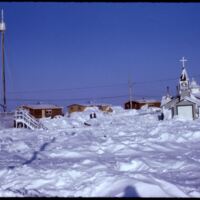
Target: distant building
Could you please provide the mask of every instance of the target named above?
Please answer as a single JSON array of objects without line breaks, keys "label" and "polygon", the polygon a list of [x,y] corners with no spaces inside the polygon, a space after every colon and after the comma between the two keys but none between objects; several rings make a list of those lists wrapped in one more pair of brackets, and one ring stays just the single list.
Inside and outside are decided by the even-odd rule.
[{"label": "distant building", "polygon": [[144,106],[151,107],[157,107],[159,108],[161,104],[161,103],[160,101],[152,100],[138,100],[136,101],[131,101],[131,102],[129,101],[124,103],[124,107],[125,109],[129,109],[133,108],[131,109],[136,109],[136,110],[140,109]]},{"label": "distant building", "polygon": [[82,112],[83,111],[88,107],[90,106],[77,104],[72,104],[68,106],[67,105],[68,111],[68,113],[78,112]]},{"label": "distant building", "polygon": [[24,105],[19,107],[15,109],[14,118],[14,127],[19,128],[28,128],[33,130],[36,129],[47,129],[42,123],[40,120],[41,118],[45,118],[49,117],[53,118],[56,116],[58,116],[63,115],[62,108],[54,105],[44,104],[36,104],[34,105]]},{"label": "distant building", "polygon": [[112,110],[111,106],[107,105],[97,105],[97,106],[99,109],[100,110],[104,112],[113,112],[113,108]]},{"label": "distant building", "polygon": [[69,114],[75,112],[81,112],[85,110],[87,108],[97,107],[98,109],[104,112],[111,112],[113,111],[111,107],[112,106],[106,105],[90,105],[92,104],[86,105],[77,104],[73,104],[68,106],[67,105],[68,111]]},{"label": "distant building", "polygon": [[167,95],[162,97],[161,105],[164,115],[168,113],[168,110],[170,114],[169,118],[174,118],[172,117],[178,116],[179,118],[192,120],[200,117],[200,87],[196,82],[194,79],[190,82],[189,77],[185,68],[184,63],[184,58],[182,59],[183,65],[181,75],[179,79],[179,83],[177,89],[177,95],[175,96],[170,96],[168,93]]},{"label": "distant building", "polygon": [[20,106],[23,108],[29,111],[29,113],[33,116],[38,119],[39,118],[51,117],[52,118],[58,115],[63,115],[62,108],[63,107],[54,106],[56,105],[44,104],[37,104],[33,105],[26,105]]}]

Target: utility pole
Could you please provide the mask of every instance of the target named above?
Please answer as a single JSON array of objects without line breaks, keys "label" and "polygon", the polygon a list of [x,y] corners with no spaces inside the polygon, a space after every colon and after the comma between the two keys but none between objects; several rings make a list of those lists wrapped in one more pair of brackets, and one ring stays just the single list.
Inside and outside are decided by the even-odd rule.
[{"label": "utility pole", "polygon": [[130,109],[132,109],[132,83],[130,79],[130,77],[128,82],[129,88],[129,97],[130,105]]},{"label": "utility pole", "polygon": [[2,73],[3,89],[3,105],[0,105],[3,107],[3,111],[6,112],[7,108],[6,101],[6,86],[5,71],[5,56],[4,41],[4,34],[6,29],[5,25],[4,20],[3,10],[1,10],[1,18],[0,27],[1,37],[2,35],[1,39],[1,43],[2,55]]},{"label": "utility pole", "polygon": [[170,97],[169,87],[168,85],[166,89],[167,91],[167,97]]}]

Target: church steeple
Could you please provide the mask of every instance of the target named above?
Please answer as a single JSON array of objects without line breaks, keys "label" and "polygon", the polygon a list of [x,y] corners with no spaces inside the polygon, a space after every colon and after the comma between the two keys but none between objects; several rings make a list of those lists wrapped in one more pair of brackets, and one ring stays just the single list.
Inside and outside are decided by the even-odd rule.
[{"label": "church steeple", "polygon": [[180,77],[180,81],[185,81],[189,80],[189,78],[187,72],[185,68],[185,63],[183,63],[187,61],[184,57],[179,61],[182,62],[182,72]]},{"label": "church steeple", "polygon": [[182,68],[181,76],[180,77],[180,81],[189,81],[189,77],[185,68]]},{"label": "church steeple", "polygon": [[182,70],[181,75],[179,81],[179,92],[180,96],[184,96],[189,95],[189,77],[186,70],[185,66],[185,62],[187,61],[183,56],[182,59],[179,61],[182,62]]}]

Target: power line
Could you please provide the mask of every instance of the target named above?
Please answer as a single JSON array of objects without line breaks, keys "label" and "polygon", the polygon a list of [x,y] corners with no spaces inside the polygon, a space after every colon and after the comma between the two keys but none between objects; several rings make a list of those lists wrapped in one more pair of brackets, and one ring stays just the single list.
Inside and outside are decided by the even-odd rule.
[{"label": "power line", "polygon": [[[105,85],[88,86],[82,87],[69,88],[55,89],[47,89],[33,90],[17,91],[8,91],[9,94],[24,93],[32,93],[55,92],[60,92],[69,91],[78,90],[93,89],[102,88],[106,88],[110,87],[110,88],[114,87],[127,86],[127,82],[122,82],[124,83],[117,83]],[[154,83],[170,81],[178,81],[179,77],[177,78],[173,78],[161,79],[145,81],[136,81],[132,82],[133,85],[144,84]],[[200,75],[194,75],[191,77],[200,77]]]},{"label": "power line", "polygon": [[36,90],[20,91],[9,91],[10,94],[19,93],[28,93],[47,92],[59,91],[61,92],[73,90],[78,90],[89,89],[93,89],[107,87],[111,87],[115,86],[113,87],[117,86],[115,87],[124,86],[128,84],[126,83],[119,83],[110,85],[105,85],[89,86],[83,87],[71,88],[55,89],[48,89]]},{"label": "power line", "polygon": [[[112,87],[110,88],[114,87],[127,86],[127,83],[123,82],[125,83],[119,83],[107,85],[88,86],[84,87],[69,88],[55,89],[48,89],[34,90],[18,91],[11,91],[7,92],[10,94],[23,93],[38,93],[43,92],[41,93],[46,92],[61,92],[68,91],[79,90],[90,89],[105,88]],[[140,84],[144,84],[148,83],[147,84],[155,82],[161,82],[166,81],[177,80],[177,78],[173,78],[171,79],[155,80],[148,81],[132,82],[133,85]]]},{"label": "power line", "polygon": [[[94,99],[92,100],[105,99],[109,99],[124,98],[124,97],[128,98],[128,94],[125,94],[121,95],[111,96],[95,97],[79,98],[65,98],[53,99],[49,98],[51,99],[45,99],[37,98],[39,99],[27,98],[11,98],[7,100],[12,101],[25,101],[23,102],[27,101],[28,102],[33,101],[35,102],[48,101],[46,102],[51,101],[74,101],[89,100]],[[137,95],[138,94],[134,95],[135,97],[140,98],[160,98],[160,96],[154,95],[146,95],[141,94]]]},{"label": "power line", "polygon": [[[128,98],[128,94],[123,95],[113,96],[94,97],[80,98],[65,98],[51,99],[53,98],[48,99],[36,98],[38,99],[28,98],[11,98],[7,99],[8,101],[27,102],[36,102],[47,101],[45,102],[52,101],[50,102],[55,101],[87,101],[92,99],[94,100],[105,99],[109,99]],[[124,86],[128,87],[128,84],[126,83],[115,83],[117,84],[101,85],[91,86],[81,87],[71,88],[55,89],[39,90],[27,91],[9,92],[10,94],[23,93],[29,93],[48,92],[53,92],[60,91],[65,92],[63,91],[82,90],[87,89],[98,88],[115,87]],[[145,81],[138,81],[132,82],[132,85],[148,84],[153,83],[169,81],[174,81],[179,79],[177,78],[166,78],[168,79],[164,79]],[[161,97],[162,96],[154,95],[136,94],[134,94],[134,98],[136,99],[141,98],[153,98],[160,99]],[[194,77],[199,77],[200,75],[194,75],[196,76],[191,76]]]},{"label": "power line", "polygon": [[95,97],[79,98],[65,98],[61,99],[63,98],[55,99],[39,99],[41,98],[36,99],[28,98],[30,99],[26,98],[11,98],[7,100],[12,101],[69,101],[80,100],[84,100],[99,99],[108,99],[117,98],[128,97],[128,95],[119,95],[115,96],[109,96],[99,97]]},{"label": "power line", "polygon": [[172,81],[178,80],[178,78],[170,78],[166,79],[154,80],[147,81],[133,82],[133,84],[136,84],[134,85],[139,84],[144,84],[155,83],[159,82]]}]

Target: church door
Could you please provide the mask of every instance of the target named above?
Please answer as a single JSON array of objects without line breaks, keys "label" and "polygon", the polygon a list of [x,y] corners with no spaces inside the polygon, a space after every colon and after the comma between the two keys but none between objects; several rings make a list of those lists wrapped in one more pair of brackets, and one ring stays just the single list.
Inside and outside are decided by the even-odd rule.
[{"label": "church door", "polygon": [[189,106],[179,106],[177,107],[178,115],[179,118],[189,120],[193,120],[193,110],[191,105],[187,105]]}]

